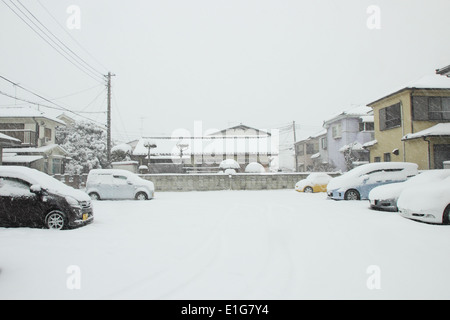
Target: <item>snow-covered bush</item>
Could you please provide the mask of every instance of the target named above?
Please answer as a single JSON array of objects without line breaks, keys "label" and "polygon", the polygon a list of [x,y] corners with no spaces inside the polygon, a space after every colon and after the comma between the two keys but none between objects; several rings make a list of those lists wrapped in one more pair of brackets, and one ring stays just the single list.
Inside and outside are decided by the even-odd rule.
[{"label": "snow-covered bush", "polygon": [[108,164],[107,165],[106,131],[99,127],[93,123],[85,121],[80,121],[65,127],[58,128],[56,132],[56,142],[70,154],[71,160],[65,165],[65,172],[68,174],[77,174],[88,173],[91,169],[106,168]]}]

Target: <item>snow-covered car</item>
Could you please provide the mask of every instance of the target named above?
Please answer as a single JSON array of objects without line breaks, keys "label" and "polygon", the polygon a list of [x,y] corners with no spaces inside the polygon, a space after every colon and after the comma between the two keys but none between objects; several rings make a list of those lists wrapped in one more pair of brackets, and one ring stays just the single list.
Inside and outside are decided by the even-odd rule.
[{"label": "snow-covered car", "polygon": [[118,200],[129,199],[146,200],[154,198],[154,186],[153,182],[141,178],[137,175],[127,170],[115,169],[94,169],[89,172],[86,184],[86,193],[94,200]]},{"label": "snow-covered car", "polygon": [[398,182],[402,182],[409,178],[418,174],[418,165],[414,163],[400,162],[379,162],[377,163],[371,163],[362,165],[351,170],[341,176],[333,178],[329,183],[327,187],[327,193],[329,198],[336,200],[357,200],[368,199],[369,193],[375,187],[386,184]]},{"label": "snow-covered car", "polygon": [[314,192],[326,192],[327,190],[327,186],[332,177],[325,173],[321,173],[319,172],[317,173],[313,173],[309,174],[306,178],[297,182],[295,186],[295,190],[299,192],[311,193]]},{"label": "snow-covered car", "polygon": [[37,170],[25,167],[11,166],[0,166],[0,226],[5,227],[19,226],[26,227],[46,227],[50,229],[63,229],[71,227],[77,227],[91,223],[94,218],[91,204],[91,200],[88,195],[81,191],[68,186],[44,173]]},{"label": "snow-covered car", "polygon": [[397,204],[401,216],[411,219],[430,223],[449,224],[450,222],[450,177],[449,177],[439,182],[433,182],[408,188],[403,191],[400,195]]},{"label": "snow-covered car", "polygon": [[374,209],[392,211],[398,211],[397,202],[402,191],[410,187],[419,186],[429,183],[436,183],[450,177],[450,169],[440,169],[438,170],[433,170],[425,171],[403,182],[388,184],[390,185],[384,185],[374,188],[369,194],[370,207]]}]

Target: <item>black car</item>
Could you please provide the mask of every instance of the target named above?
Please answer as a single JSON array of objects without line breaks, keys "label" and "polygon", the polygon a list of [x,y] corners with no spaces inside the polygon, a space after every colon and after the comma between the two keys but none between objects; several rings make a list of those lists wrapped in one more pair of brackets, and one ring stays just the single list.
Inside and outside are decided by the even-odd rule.
[{"label": "black car", "polygon": [[45,227],[51,229],[64,229],[82,226],[90,223],[94,220],[90,197],[85,193],[68,186],[44,173],[37,170],[25,167],[9,166],[0,166],[0,227]]}]

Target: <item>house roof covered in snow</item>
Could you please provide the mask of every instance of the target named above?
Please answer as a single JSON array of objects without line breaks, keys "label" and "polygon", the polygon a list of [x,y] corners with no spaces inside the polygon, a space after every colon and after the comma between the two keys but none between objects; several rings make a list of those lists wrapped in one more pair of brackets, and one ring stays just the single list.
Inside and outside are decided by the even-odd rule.
[{"label": "house roof covered in snow", "polygon": [[369,107],[376,103],[386,98],[407,90],[415,89],[430,90],[446,90],[446,89],[450,91],[450,78],[441,76],[442,75],[435,74],[424,76],[401,87],[389,94],[368,104]]},{"label": "house roof covered in snow", "polygon": [[436,70],[436,74],[442,75],[445,76],[450,77],[450,65],[447,66]]},{"label": "house roof covered in snow", "polygon": [[436,125],[424,130],[420,131],[416,133],[408,134],[403,137],[402,140],[408,140],[421,138],[428,137],[435,137],[450,136],[450,123],[440,123]]},{"label": "house roof covered in snow", "polygon": [[21,154],[41,154],[50,153],[56,150],[63,154],[68,154],[68,153],[65,149],[60,146],[56,144],[50,144],[45,146],[39,147],[35,147],[15,148],[6,148],[5,147],[4,152]]},{"label": "house roof covered in snow", "polygon": [[0,108],[0,118],[29,118],[44,119],[49,120],[53,122],[57,125],[66,125],[66,123],[61,120],[44,113],[44,112],[28,107],[13,107],[9,108]]},{"label": "house roof covered in snow", "polygon": [[33,155],[16,155],[12,156],[4,156],[2,160],[3,163],[14,164],[29,164],[38,160],[43,159],[43,156]]},{"label": "house roof covered in snow", "polygon": [[359,118],[372,115],[373,111],[372,108],[371,108],[367,106],[363,105],[361,106],[355,107],[342,112],[333,116],[329,119],[324,121],[324,127],[326,128],[332,123],[339,120],[346,118]]},{"label": "house roof covered in snow", "polygon": [[241,123],[239,125],[221,130],[213,133],[208,136],[222,135],[226,135],[229,136],[233,134],[233,132],[246,132],[247,135],[248,133],[249,132],[254,132],[253,136],[254,135],[265,135],[269,136],[272,134],[267,131],[263,130],[262,130],[244,125]]},{"label": "house roof covered in snow", "polygon": [[2,133],[0,133],[0,146],[2,147],[9,146],[20,145],[21,143],[22,142],[18,139],[14,138]]}]

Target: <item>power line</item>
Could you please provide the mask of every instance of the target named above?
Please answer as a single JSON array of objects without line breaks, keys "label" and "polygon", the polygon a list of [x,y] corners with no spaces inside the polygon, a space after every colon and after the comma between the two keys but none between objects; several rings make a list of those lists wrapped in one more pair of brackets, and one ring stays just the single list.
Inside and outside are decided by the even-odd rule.
[{"label": "power line", "polygon": [[79,48],[80,48],[96,62],[106,71],[109,69],[106,67],[98,60],[86,49],[72,36],[70,32],[68,32],[66,28],[59,23],[58,21],[49,11],[41,2],[40,0],[37,0],[38,3],[54,21],[73,41],[77,44]]},{"label": "power line", "polygon": [[[35,105],[49,108],[59,110],[66,111],[91,121],[98,123],[99,122],[82,115],[75,111],[73,111],[54,102],[24,87],[1,75],[0,74],[0,79],[2,79],[31,94],[53,105],[54,106],[51,106],[21,98],[8,94],[4,92],[0,91],[0,94],[11,98],[17,100],[29,103]],[[100,123],[101,125],[105,125],[101,123]]]},{"label": "power line", "polygon": [[[49,106],[45,104],[40,103],[31,101],[23,98],[16,97],[10,94],[0,91],[0,94],[13,99],[21,101],[41,107],[57,110],[61,110],[69,112],[85,119],[96,123],[100,125],[105,126],[104,124],[87,117],[86,117],[75,112],[64,108],[65,107],[55,107]],[[16,107],[12,107],[10,108],[14,108]]]},{"label": "power line", "polygon": [[93,67],[87,62],[72,50],[63,42],[50,30],[31,12],[22,4],[20,0],[16,0],[33,18],[60,43],[63,46],[68,50],[77,58],[93,71],[95,73],[97,73],[102,76],[102,72],[99,71]]},{"label": "power line", "polygon": [[[1,1],[20,19],[34,32],[58,53],[64,58],[78,69],[90,77],[94,80],[98,82],[102,82],[103,80],[100,76],[91,71],[85,64],[81,63],[75,59],[60,45],[54,40],[44,31],[22,10],[11,0],[10,0],[11,4],[18,10],[13,9],[5,0]],[[29,24],[18,12],[19,10],[23,16],[30,22]],[[30,23],[31,23],[40,31],[39,33]],[[41,32],[48,38],[48,40],[40,33]],[[59,49],[54,46],[56,45]]]}]

